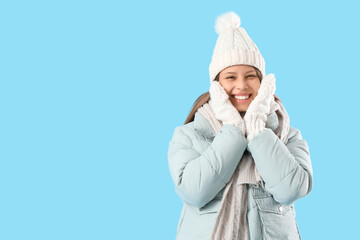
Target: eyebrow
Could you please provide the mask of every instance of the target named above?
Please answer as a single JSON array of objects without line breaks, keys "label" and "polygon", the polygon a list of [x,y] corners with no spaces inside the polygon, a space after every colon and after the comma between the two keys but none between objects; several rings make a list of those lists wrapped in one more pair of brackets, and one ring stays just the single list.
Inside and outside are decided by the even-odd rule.
[{"label": "eyebrow", "polygon": [[[237,72],[227,72],[224,74],[237,74]],[[252,72],[254,72],[254,70],[250,70],[245,73],[246,74]]]}]

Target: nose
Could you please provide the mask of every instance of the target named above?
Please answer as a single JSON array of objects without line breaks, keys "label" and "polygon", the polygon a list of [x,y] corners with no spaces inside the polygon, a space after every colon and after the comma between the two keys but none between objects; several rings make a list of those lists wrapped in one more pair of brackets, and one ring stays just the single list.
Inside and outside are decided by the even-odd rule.
[{"label": "nose", "polygon": [[247,81],[244,81],[246,80],[242,78],[238,78],[235,83],[235,88],[238,89],[247,89],[248,87]]}]

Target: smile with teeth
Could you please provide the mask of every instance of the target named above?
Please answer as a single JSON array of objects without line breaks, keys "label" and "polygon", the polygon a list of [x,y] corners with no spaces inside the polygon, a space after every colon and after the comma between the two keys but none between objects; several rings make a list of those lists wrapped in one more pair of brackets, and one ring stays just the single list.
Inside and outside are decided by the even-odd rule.
[{"label": "smile with teeth", "polygon": [[232,95],[232,98],[233,96],[235,102],[238,103],[246,103],[250,101],[250,98],[251,94],[247,94],[249,95]]},{"label": "smile with teeth", "polygon": [[250,95],[246,95],[248,96],[234,96],[235,99],[238,99],[243,100],[249,98]]}]

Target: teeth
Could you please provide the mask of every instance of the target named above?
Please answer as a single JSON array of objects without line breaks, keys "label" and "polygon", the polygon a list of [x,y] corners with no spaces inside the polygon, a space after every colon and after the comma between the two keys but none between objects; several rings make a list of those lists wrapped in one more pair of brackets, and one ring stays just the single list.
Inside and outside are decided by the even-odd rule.
[{"label": "teeth", "polygon": [[248,96],[233,96],[237,99],[243,99],[241,100],[249,98],[250,95],[246,95]]}]

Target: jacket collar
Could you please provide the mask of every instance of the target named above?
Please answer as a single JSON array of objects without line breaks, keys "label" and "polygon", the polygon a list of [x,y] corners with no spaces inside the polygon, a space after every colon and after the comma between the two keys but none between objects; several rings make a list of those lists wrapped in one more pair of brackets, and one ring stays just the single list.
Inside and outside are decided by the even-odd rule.
[{"label": "jacket collar", "polygon": [[194,128],[201,133],[207,137],[211,138],[215,137],[216,134],[214,130],[209,122],[201,113],[197,111],[194,116]]}]

